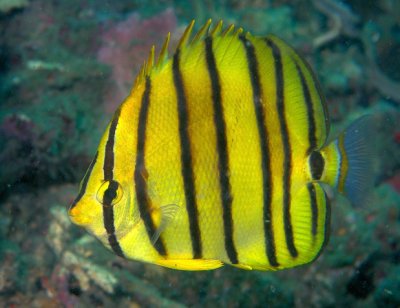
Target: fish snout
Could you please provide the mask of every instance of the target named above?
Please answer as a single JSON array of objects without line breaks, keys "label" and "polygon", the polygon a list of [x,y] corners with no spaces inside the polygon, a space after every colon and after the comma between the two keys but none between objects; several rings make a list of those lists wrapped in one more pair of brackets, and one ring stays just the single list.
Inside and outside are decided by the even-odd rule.
[{"label": "fish snout", "polygon": [[84,207],[84,203],[81,201],[74,201],[70,207],[68,211],[68,214],[72,222],[77,225],[84,226],[89,224],[92,220],[92,218],[86,213],[85,212]]}]

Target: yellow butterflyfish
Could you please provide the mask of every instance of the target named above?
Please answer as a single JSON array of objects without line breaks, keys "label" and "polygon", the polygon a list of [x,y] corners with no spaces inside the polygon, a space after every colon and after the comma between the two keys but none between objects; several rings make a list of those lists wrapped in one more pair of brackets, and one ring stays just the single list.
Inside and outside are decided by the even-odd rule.
[{"label": "yellow butterflyfish", "polygon": [[68,212],[74,223],[85,228],[119,256],[181,270],[209,270],[228,264],[244,269],[273,270],[290,268],[315,260],[329,239],[330,205],[324,184],[346,194],[353,203],[362,202],[365,184],[364,169],[369,168],[364,130],[365,120],[358,120],[335,140],[328,143],[329,116],[319,85],[308,64],[286,43],[274,36],[257,37],[231,26],[224,29],[221,22],[210,30],[210,20],[192,37],[194,21],[188,26],[173,56],[167,54],[169,34],[156,62],[154,46],[148,60],[143,66],[129,95],[116,111],[102,138],[96,154],[81,184],[79,193]]}]

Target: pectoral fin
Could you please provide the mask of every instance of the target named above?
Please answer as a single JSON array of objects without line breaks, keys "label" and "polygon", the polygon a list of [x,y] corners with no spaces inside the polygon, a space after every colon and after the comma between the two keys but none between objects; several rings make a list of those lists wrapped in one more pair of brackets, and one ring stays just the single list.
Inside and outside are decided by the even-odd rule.
[{"label": "pectoral fin", "polygon": [[161,234],[174,218],[179,209],[179,206],[175,204],[169,204],[167,205],[161,206],[159,209],[161,217],[160,218],[160,222],[158,227],[153,235],[151,239],[151,241],[153,244],[157,241]]}]

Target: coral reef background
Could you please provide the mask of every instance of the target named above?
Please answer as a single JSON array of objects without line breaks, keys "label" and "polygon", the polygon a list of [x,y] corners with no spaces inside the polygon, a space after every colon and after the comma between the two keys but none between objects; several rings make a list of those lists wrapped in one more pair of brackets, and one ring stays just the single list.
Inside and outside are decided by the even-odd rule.
[{"label": "coral reef background", "polygon": [[[115,1],[99,0],[0,0],[0,307],[123,307],[154,306],[158,307],[247,306],[292,307],[400,307],[400,0],[297,0],[206,0],[202,1],[154,0]],[[145,59],[152,43],[159,47],[169,30],[173,33],[172,41],[175,45],[186,24],[195,17],[198,26],[210,17],[239,25],[255,34],[274,33],[294,45],[312,65],[326,96],[334,133],[339,131],[355,118],[368,113],[374,116],[374,135],[370,137],[375,150],[373,169],[375,183],[369,202],[355,209],[340,197],[334,202],[330,243],[317,261],[301,268],[279,272],[248,272],[229,267],[209,272],[179,272],[141,263],[123,260],[106,251],[102,245],[82,230],[70,224],[66,210],[77,193],[78,185],[90,161],[112,112],[128,92],[138,69]]]}]

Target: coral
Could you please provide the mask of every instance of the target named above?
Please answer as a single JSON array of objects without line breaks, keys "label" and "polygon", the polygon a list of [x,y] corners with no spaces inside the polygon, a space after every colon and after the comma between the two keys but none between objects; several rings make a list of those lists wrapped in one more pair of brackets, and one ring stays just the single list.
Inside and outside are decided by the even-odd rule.
[{"label": "coral", "polygon": [[[398,21],[396,10],[399,4],[393,4],[393,8],[390,6],[386,8],[386,15],[376,14],[376,12],[371,12],[372,19],[366,22],[359,16],[351,10],[349,6],[341,2],[337,2],[332,0],[325,0],[321,1],[315,0],[313,2],[314,7],[328,18],[330,22],[330,28],[327,32],[317,36],[313,41],[313,45],[314,49],[322,48],[344,36],[360,42],[365,51],[363,55],[365,64],[364,72],[360,72],[366,74],[365,85],[361,85],[360,89],[367,87],[377,90],[388,99],[398,102],[400,102],[400,95],[398,90],[400,87],[400,83],[386,74],[389,73],[394,76],[397,76],[399,69],[398,59],[390,54],[398,54],[399,42],[393,34],[393,30],[398,26]],[[338,77],[343,77],[347,74],[340,73],[335,75]],[[330,75],[330,81],[335,81],[334,75]],[[346,87],[343,83],[339,88],[346,89]],[[384,63],[384,67],[386,71],[382,71],[382,63]],[[344,77],[341,81],[347,83]],[[379,49],[379,45],[385,46]],[[389,55],[386,60],[385,54]],[[363,78],[355,79],[361,81]],[[336,81],[342,82],[337,78]]]},{"label": "coral", "polygon": [[[0,195],[9,187],[24,176],[26,174],[26,170],[31,168],[34,160],[32,151],[35,141],[38,140],[37,127],[27,115],[23,114],[13,114],[3,118],[3,120],[0,124],[0,143],[1,147],[0,154],[0,163],[4,166],[0,170]],[[13,160],[13,164],[6,163]]]},{"label": "coral", "polygon": [[36,138],[36,132],[34,131],[38,128],[36,126],[28,116],[24,114],[14,114],[4,118],[2,123],[0,123],[0,132],[4,134],[5,137],[12,138],[18,140],[22,142],[29,142],[35,138]]},{"label": "coral", "polygon": [[[109,270],[105,268],[98,266],[85,256],[78,256],[75,254],[68,251],[63,254],[62,263],[67,267],[71,269],[73,273],[80,273],[75,276],[81,281],[85,281],[87,286],[84,290],[88,288],[88,282],[89,280],[98,286],[103,290],[108,293],[112,294],[115,288],[118,281],[115,275]],[[78,267],[83,270],[80,271],[75,270],[73,269]]]},{"label": "coral", "polygon": [[290,40],[295,36],[295,25],[296,21],[293,15],[293,9],[288,5],[283,5],[276,7],[270,7],[264,10],[256,9],[251,9],[243,10],[243,12],[240,12],[240,22],[248,29],[255,29],[255,33],[263,34],[268,33],[279,34],[279,36],[285,39]]},{"label": "coral", "polygon": [[112,24],[107,25],[106,30],[102,33],[101,38],[102,44],[98,51],[97,56],[98,60],[112,67],[112,78],[113,84],[108,90],[105,98],[106,104],[106,110],[110,112],[115,110],[117,105],[119,105],[127,95],[133,83],[135,73],[138,72],[139,67],[146,59],[152,45],[156,43],[160,46],[166,35],[170,31],[174,31],[177,26],[177,20],[173,9],[168,9],[163,12],[150,18],[146,19],[142,18],[139,13],[131,13],[125,20]]},{"label": "coral", "polygon": [[318,48],[337,38],[339,35],[343,34],[352,37],[356,37],[360,34],[356,24],[360,22],[359,16],[355,15],[348,6],[341,2],[336,1],[332,0],[313,0],[312,2],[315,7],[322,13],[329,17],[331,23],[331,27],[329,31],[315,38],[313,42],[314,48]]},{"label": "coral", "polygon": [[28,6],[29,2],[26,0],[0,0],[0,13],[8,13],[15,9],[20,9],[25,7]]},{"label": "coral", "polygon": [[[96,286],[103,292],[110,296],[115,293],[118,288],[120,292],[128,293],[137,297],[140,301],[149,305],[175,307],[181,307],[183,306],[165,298],[152,286],[145,283],[141,280],[123,269],[119,270],[112,270],[104,266],[101,261],[94,252],[97,248],[103,249],[95,239],[86,233],[77,238],[71,239],[70,235],[71,229],[75,228],[71,223],[65,210],[63,207],[56,205],[50,208],[51,218],[46,237],[46,241],[57,257],[58,262],[50,276],[42,277],[41,282],[43,287],[60,303],[67,307],[73,307],[77,301],[77,297],[70,293],[71,285],[71,280],[75,280],[75,289],[79,290],[78,293],[83,292],[90,292],[90,289]],[[113,258],[112,254],[107,254],[108,258]]]},{"label": "coral", "polygon": [[[359,28],[362,19],[357,15],[345,4],[331,0],[313,0],[313,5],[322,13],[327,16],[331,22],[331,28],[325,33],[316,37],[313,41],[314,48],[320,48],[336,39],[341,35],[360,40],[365,48],[365,54],[367,63],[366,74],[368,78],[368,83],[379,91],[385,96],[400,103],[400,95],[398,90],[400,87],[400,83],[395,81],[386,75],[378,65],[379,60],[377,50],[377,46],[378,42],[381,37],[386,38],[388,49],[398,48],[398,43],[392,33],[394,28],[397,27],[396,11],[399,7],[391,8],[386,8],[388,15],[379,23],[383,29],[376,29],[376,25],[371,19],[368,23],[364,23],[361,32]],[[397,74],[398,70],[393,65],[393,61],[397,61],[396,57],[390,57],[388,68]],[[397,55],[398,51],[395,50],[392,52]],[[379,32],[385,32],[380,35]]]},{"label": "coral", "polygon": [[77,306],[78,302],[78,298],[72,294],[71,295],[69,288],[68,273],[62,266],[58,265],[54,267],[53,271],[49,277],[46,276],[42,277],[40,281],[42,286],[53,300],[57,304],[67,308],[72,308]]},{"label": "coral", "polygon": [[[379,58],[378,59],[377,45],[382,38],[382,35],[379,34],[380,30],[378,29],[376,25],[371,22],[366,24],[361,35],[361,39],[363,43],[366,50],[366,57],[368,62],[367,73],[368,79],[370,84],[377,89],[386,97],[400,103],[400,82],[393,80],[386,75],[381,69],[378,64]],[[387,22],[386,29],[382,29],[387,32],[390,32],[395,23]],[[398,61],[398,60],[395,56],[393,60],[391,65],[395,68],[400,68],[399,64],[398,66],[394,65],[393,61]],[[393,41],[390,40],[389,43],[393,45]]]},{"label": "coral", "polygon": [[[1,25],[0,68],[0,164],[0,196],[2,197],[21,186],[35,187],[47,185],[54,181],[78,181],[88,164],[101,132],[101,124],[107,122],[102,109],[98,107],[103,95],[103,84],[109,73],[108,67],[87,56],[85,57],[63,44],[62,36],[70,24],[67,20],[63,25],[63,32],[55,22],[67,18],[60,12],[55,14],[53,2],[33,1],[29,8],[11,16],[7,19],[7,26]],[[76,20],[74,26],[80,34],[88,23],[78,25]],[[73,47],[79,38],[75,37],[68,43]],[[4,59],[8,64],[2,64]]]},{"label": "coral", "polygon": [[387,278],[381,282],[376,291],[374,295],[374,299],[375,301],[376,307],[400,307],[400,292],[399,294],[400,286],[400,265],[397,265],[389,274]]}]

